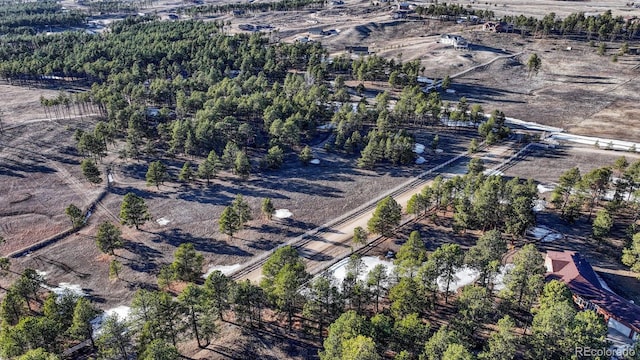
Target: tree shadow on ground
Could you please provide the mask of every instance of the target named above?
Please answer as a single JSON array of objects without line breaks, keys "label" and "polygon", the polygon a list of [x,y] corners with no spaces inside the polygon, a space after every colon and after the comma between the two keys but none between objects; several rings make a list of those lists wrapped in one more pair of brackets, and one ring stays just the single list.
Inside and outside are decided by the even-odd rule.
[{"label": "tree shadow on ground", "polygon": [[152,192],[142,189],[137,188],[130,186],[121,187],[119,186],[110,186],[109,191],[113,194],[123,196],[128,193],[132,193],[146,200],[157,198],[168,198],[167,194],[156,192]]},{"label": "tree shadow on ground", "polygon": [[191,243],[197,251],[212,253],[222,255],[228,255],[248,257],[255,255],[233,245],[211,238],[200,237],[184,232],[182,229],[175,228],[155,233],[156,237],[153,241],[167,243],[175,247],[176,247],[184,243]]},{"label": "tree shadow on ground", "polygon": [[137,256],[137,259],[124,258],[129,261],[125,264],[134,271],[150,273],[157,269],[158,265],[156,260],[163,257],[163,253],[140,242],[132,241],[126,241],[124,247],[125,249]]},{"label": "tree shadow on ground", "polygon": [[277,246],[281,244],[282,243],[278,241],[265,239],[262,238],[257,240],[249,242],[248,245],[251,248],[265,251],[273,249]]},{"label": "tree shadow on ground", "polygon": [[0,166],[0,176],[6,176],[23,178],[27,177],[23,173],[36,173],[49,174],[57,172],[54,168],[45,165],[41,165],[38,163],[43,163],[45,162],[37,161],[32,159],[31,163],[22,162],[11,159],[5,158]]}]

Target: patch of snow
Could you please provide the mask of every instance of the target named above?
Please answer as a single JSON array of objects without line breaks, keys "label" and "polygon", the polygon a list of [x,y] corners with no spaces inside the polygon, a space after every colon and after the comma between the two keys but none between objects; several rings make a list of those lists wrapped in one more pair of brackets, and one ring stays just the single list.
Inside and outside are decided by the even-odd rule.
[{"label": "patch of snow", "polygon": [[483,174],[489,176],[497,175],[498,176],[503,176],[504,174],[503,172],[495,169],[487,169],[483,171]]},{"label": "patch of snow", "polygon": [[415,160],[415,164],[420,165],[425,163],[426,162],[425,158],[421,157],[419,157]]},{"label": "patch of snow", "polygon": [[85,222],[91,217],[92,213],[91,211],[88,211],[85,217]]},{"label": "patch of snow", "polygon": [[170,221],[170,220],[163,217],[159,218],[156,221],[159,225],[163,226],[167,225]]},{"label": "patch of snow", "polygon": [[442,153],[445,151],[442,149],[436,149],[435,152],[438,153]]},{"label": "patch of snow", "polygon": [[542,193],[551,192],[555,189],[555,186],[551,185],[547,185],[539,184],[538,183],[537,188],[538,193]]},{"label": "patch of snow", "polygon": [[80,285],[67,283],[62,281],[57,287],[52,287],[45,285],[41,285],[46,289],[54,293],[58,296],[62,296],[66,294],[71,294],[80,297],[84,297],[88,295],[85,293]]},{"label": "patch of snow", "polygon": [[44,279],[45,278],[46,278],[47,273],[46,271],[36,270],[35,270],[38,275]]},{"label": "patch of snow", "polygon": [[[543,125],[538,123],[525,121],[509,117],[505,117],[505,124],[512,124],[517,125],[523,127],[527,129],[534,130],[554,132],[561,132],[565,131],[561,128]],[[485,114],[488,119],[492,114]]]},{"label": "patch of snow", "polygon": [[539,226],[527,230],[527,233],[537,240],[540,240],[551,233],[553,231],[545,227]]},{"label": "patch of snow", "polygon": [[542,242],[553,242],[557,240],[560,240],[564,238],[564,235],[560,233],[556,232],[554,232],[550,234],[541,239]]},{"label": "patch of snow", "polygon": [[635,145],[636,151],[640,151],[640,143],[618,140],[602,138],[582,136],[564,133],[555,133],[551,134],[551,138],[557,140],[561,140],[583,144],[595,146],[596,142],[600,148],[607,148],[609,147],[613,150],[617,150],[628,151]]},{"label": "patch of snow", "polygon": [[541,199],[537,200],[534,203],[533,211],[536,212],[544,211],[546,208],[546,201]]},{"label": "patch of snow", "polygon": [[292,217],[293,215],[291,211],[287,209],[277,209],[274,214],[274,217],[281,219],[288,218]]},{"label": "patch of snow", "polygon": [[112,175],[110,174],[108,174],[108,182],[111,183],[114,181]]},{"label": "patch of snow", "polygon": [[130,315],[131,307],[123,305],[107,310],[97,317],[90,321],[94,331],[94,335],[96,336],[100,335],[101,331],[102,325],[105,319],[109,317],[116,316],[119,321],[123,321],[128,319]]},{"label": "patch of snow", "polygon": [[335,125],[330,123],[329,124],[325,124],[323,125],[317,126],[317,130],[331,130],[335,129]]},{"label": "patch of snow", "polygon": [[514,265],[512,264],[506,264],[500,268],[500,271],[496,276],[494,280],[494,285],[493,289],[496,291],[500,291],[505,288],[504,280],[506,273],[512,269],[513,269]]},{"label": "patch of snow", "polygon": [[229,275],[242,266],[242,264],[236,264],[232,265],[214,265],[210,267],[209,268],[202,277],[206,279],[207,277],[215,271],[219,271],[223,273],[225,275]]},{"label": "patch of snow", "polygon": [[310,160],[310,163],[316,165],[320,164],[321,160],[316,158],[317,159],[314,159]]},{"label": "patch of snow", "polygon": [[[364,280],[369,272],[377,265],[381,264],[387,267],[387,274],[390,276],[395,266],[392,262],[386,260],[382,260],[377,257],[370,256],[366,256],[361,258],[364,264],[364,269],[362,273],[358,279]],[[349,258],[346,258],[330,267],[328,270],[337,280],[340,285],[345,278],[347,273],[346,266],[348,264]]]},{"label": "patch of snow", "polygon": [[422,154],[423,153],[425,149],[425,145],[419,143],[415,143],[413,151],[418,154]]},{"label": "patch of snow", "polygon": [[453,127],[476,127],[476,124],[472,122],[466,121],[452,121],[447,118],[441,118],[441,122],[444,126]]},{"label": "patch of snow", "polygon": [[453,89],[446,89],[446,93],[450,94],[454,94],[456,91]]},{"label": "patch of snow", "polygon": [[[479,272],[475,270],[471,269],[467,267],[463,267],[455,273],[455,279],[450,282],[449,289],[450,292],[455,292],[460,288],[467,285],[471,284],[479,277]],[[440,276],[437,281],[440,291],[444,292],[446,288],[446,281]]]},{"label": "patch of snow", "polygon": [[564,235],[560,233],[546,227],[542,226],[537,226],[527,230],[527,234],[533,237],[533,238],[542,242],[551,242],[562,239]]}]

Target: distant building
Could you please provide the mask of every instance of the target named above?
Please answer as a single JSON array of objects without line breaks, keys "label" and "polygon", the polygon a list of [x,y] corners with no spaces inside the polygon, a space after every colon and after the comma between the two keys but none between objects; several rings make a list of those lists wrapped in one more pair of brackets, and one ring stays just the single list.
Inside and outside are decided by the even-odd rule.
[{"label": "distant building", "polygon": [[548,251],[545,260],[547,271],[546,280],[558,280],[564,282],[572,292],[575,303],[582,309],[593,310],[604,317],[608,327],[613,328],[634,341],[638,340],[640,336],[640,307],[605,288],[601,283],[591,265],[578,253],[570,251]]},{"label": "distant building", "polygon": [[393,12],[391,17],[394,19],[405,19],[408,17],[408,13],[410,12],[401,10],[399,11],[397,11]]},{"label": "distant building", "polygon": [[455,49],[468,49],[469,45],[469,44],[466,39],[460,36],[447,34],[442,34],[439,40],[440,43],[448,45],[453,45]]},{"label": "distant building", "polygon": [[350,53],[358,55],[368,55],[370,54],[369,49],[367,46],[346,46],[345,49],[347,51]]},{"label": "distant building", "polygon": [[411,10],[410,9],[411,5],[407,2],[399,2],[398,5],[398,10],[405,11]]},{"label": "distant building", "polygon": [[514,26],[515,25],[504,22],[498,22],[500,23],[492,22],[488,22],[484,24],[483,25],[483,30],[486,31],[497,32],[495,33],[504,32],[511,32],[514,30]]}]

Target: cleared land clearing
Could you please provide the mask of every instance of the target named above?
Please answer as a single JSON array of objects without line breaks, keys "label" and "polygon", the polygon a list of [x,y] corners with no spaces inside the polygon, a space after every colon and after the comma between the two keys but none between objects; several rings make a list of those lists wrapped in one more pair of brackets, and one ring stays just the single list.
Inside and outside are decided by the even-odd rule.
[{"label": "cleared land clearing", "polygon": [[85,210],[102,190],[102,186],[92,186],[82,178],[79,164],[81,160],[75,150],[72,137],[73,131],[67,129],[72,127],[85,128],[89,123],[85,121],[69,120],[57,122],[38,122],[6,130],[0,139],[0,153],[3,157],[0,161],[0,203],[7,204],[2,207],[0,227],[6,242],[0,248],[1,254],[7,254],[57,234],[70,227],[70,221],[64,213],[65,207],[72,203]]}]

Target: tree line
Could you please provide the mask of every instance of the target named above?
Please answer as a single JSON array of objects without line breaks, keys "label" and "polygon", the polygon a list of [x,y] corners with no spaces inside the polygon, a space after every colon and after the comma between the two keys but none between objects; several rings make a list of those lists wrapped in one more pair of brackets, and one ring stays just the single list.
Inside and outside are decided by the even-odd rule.
[{"label": "tree line", "polygon": [[27,2],[18,2],[14,1],[4,2],[0,8],[0,32],[6,35],[22,35],[26,34],[33,35],[37,33],[53,27],[65,27],[65,28],[82,25],[86,23],[87,14],[79,10],[64,11],[61,5],[56,1],[50,1]]}]

